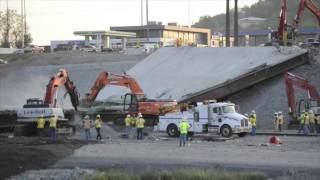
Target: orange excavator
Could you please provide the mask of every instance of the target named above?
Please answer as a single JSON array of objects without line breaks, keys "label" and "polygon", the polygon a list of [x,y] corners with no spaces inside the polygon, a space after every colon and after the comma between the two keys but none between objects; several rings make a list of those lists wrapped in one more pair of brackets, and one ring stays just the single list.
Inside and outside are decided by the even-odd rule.
[{"label": "orange excavator", "polygon": [[320,24],[320,8],[311,0],[300,0],[299,8],[298,9],[296,15],[294,19],[294,27],[297,29],[299,25],[300,21],[300,16],[301,18],[302,13],[306,7],[312,14],[314,14],[315,15],[318,21],[319,26]]},{"label": "orange excavator", "polygon": [[62,108],[57,107],[57,88],[64,85],[67,91],[65,95],[69,94],[71,101],[73,106],[76,111],[79,104],[79,94],[76,87],[73,83],[69,78],[67,70],[61,68],[58,73],[50,79],[47,85],[44,100],[37,98],[31,98],[27,99],[27,103],[23,107],[22,109],[17,109],[17,123],[14,128],[14,133],[17,135],[25,135],[34,133],[36,128],[35,124],[40,117],[44,117],[47,122],[51,117],[56,116],[58,119],[57,127],[61,133],[70,133],[74,132],[73,126],[69,124],[69,119],[66,119],[64,115],[65,113]]},{"label": "orange excavator", "polygon": [[77,111],[77,107],[79,106],[79,96],[80,96],[75,85],[74,85],[73,81],[70,80],[69,77],[68,73],[66,69],[60,69],[58,73],[50,79],[50,80],[47,86],[45,95],[44,100],[44,104],[48,104],[49,106],[56,107],[56,92],[57,88],[64,85],[67,91],[64,96],[65,98],[66,94],[69,94],[71,102],[75,110]]},{"label": "orange excavator", "polygon": [[[114,74],[110,72],[102,72],[97,78],[90,90],[90,92],[86,94],[86,100],[89,104],[94,102],[101,89],[108,85],[112,85],[125,87],[129,88],[131,92],[124,95],[123,108],[120,114],[124,115],[128,113],[133,114],[140,112],[144,115],[144,117],[153,119],[158,117],[160,114],[167,113],[161,110],[165,107],[172,107],[178,104],[175,100],[167,99],[148,99],[139,85],[137,81],[133,78],[127,75],[122,75]],[[103,115],[103,111],[99,113]]]},{"label": "orange excavator", "polygon": [[[291,116],[290,125],[294,124],[298,124],[298,120],[297,119],[302,111],[303,110],[312,110],[315,114],[319,115],[320,113],[320,97],[318,92],[316,88],[309,83],[308,80],[288,72],[284,74],[284,76],[286,91],[288,101],[289,111],[289,115]],[[300,99],[299,102],[296,102],[294,89],[294,85],[295,86],[306,91],[307,91],[308,98],[306,99]]]}]

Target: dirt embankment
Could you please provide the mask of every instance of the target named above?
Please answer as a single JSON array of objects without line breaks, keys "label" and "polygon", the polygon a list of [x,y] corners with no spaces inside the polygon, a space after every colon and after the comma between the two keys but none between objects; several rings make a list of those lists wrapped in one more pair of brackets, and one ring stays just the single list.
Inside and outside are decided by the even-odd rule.
[{"label": "dirt embankment", "polygon": [[0,138],[0,165],[1,169],[0,174],[0,179],[4,179],[30,169],[44,169],[49,167],[56,163],[60,159],[72,154],[74,150],[78,148],[87,143],[77,140],[68,140],[66,139],[62,140],[58,140],[55,144],[51,144],[47,143],[47,139],[40,139],[37,137],[17,137],[9,138],[4,136]]}]

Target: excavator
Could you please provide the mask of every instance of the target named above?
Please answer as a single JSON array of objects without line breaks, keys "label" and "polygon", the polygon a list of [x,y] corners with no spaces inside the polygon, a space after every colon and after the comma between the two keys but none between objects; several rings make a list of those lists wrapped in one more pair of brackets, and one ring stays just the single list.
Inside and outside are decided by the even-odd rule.
[{"label": "excavator", "polygon": [[[300,0],[299,7],[296,13],[295,17],[293,21],[293,25],[289,25],[287,22],[287,0],[281,0],[281,8],[279,22],[277,36],[277,40],[282,44],[283,44],[289,40],[293,41],[297,38],[295,36],[299,26],[300,20],[300,18],[305,8],[309,9],[316,17],[318,19],[318,23],[320,26],[320,8],[311,0]],[[293,42],[289,42],[287,43],[291,43]]]},{"label": "excavator", "polygon": [[90,90],[86,95],[85,99],[88,105],[92,104],[95,100],[101,89],[109,85],[120,86],[125,87],[130,89],[131,93],[127,93],[123,96],[122,107],[121,109],[116,111],[111,109],[107,107],[101,111],[95,113],[99,113],[102,117],[104,119],[112,120],[121,121],[126,114],[135,114],[141,112],[145,119],[151,119],[153,123],[152,124],[156,123],[159,115],[169,112],[173,110],[166,107],[172,107],[177,105],[177,102],[175,100],[167,99],[148,99],[144,93],[142,89],[136,80],[128,75],[124,74],[122,75],[116,74],[109,72],[103,72],[99,74],[99,75]]},{"label": "excavator", "polygon": [[[68,73],[66,69],[60,69],[58,73],[54,76],[50,78],[49,82],[46,87],[45,95],[43,100],[38,98],[31,98],[27,99],[27,103],[22,108],[17,110],[17,121],[18,125],[15,126],[14,131],[15,135],[19,135],[32,134],[35,129],[35,125],[38,119],[42,116],[48,121],[50,117],[57,116],[58,118],[58,128],[64,126],[62,127],[70,126],[67,124],[68,120],[64,116],[64,112],[62,108],[57,107],[57,89],[62,86],[65,86],[67,92],[64,97],[69,94],[71,102],[76,112],[79,105],[79,94],[76,87],[70,79]],[[71,131],[69,129],[65,131]]]},{"label": "excavator", "polygon": [[[291,118],[289,125],[294,125],[299,123],[297,118],[303,110],[312,110],[316,115],[320,115],[320,97],[318,92],[316,88],[310,84],[309,84],[308,80],[288,72],[286,72],[284,76],[286,91],[286,93],[288,101],[289,110],[289,114]],[[300,99],[299,102],[296,102],[295,95],[294,86],[295,86],[308,92],[308,99]]]}]

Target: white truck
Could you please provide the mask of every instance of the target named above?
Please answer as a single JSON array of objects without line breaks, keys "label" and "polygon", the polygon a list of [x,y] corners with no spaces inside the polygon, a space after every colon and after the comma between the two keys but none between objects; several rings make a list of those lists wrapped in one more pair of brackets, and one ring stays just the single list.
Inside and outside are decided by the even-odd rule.
[{"label": "white truck", "polygon": [[224,137],[229,137],[237,133],[239,137],[243,137],[249,132],[251,132],[252,127],[247,117],[243,115],[236,112],[235,108],[235,104],[231,103],[223,102],[213,103],[197,103],[197,105],[182,112],[170,113],[159,117],[159,123],[157,127],[154,127],[160,131],[166,131],[169,136],[173,137],[179,135],[178,127],[180,122],[182,121],[182,117],[187,117],[190,125],[189,133],[192,135],[195,133],[215,133],[220,134]]}]

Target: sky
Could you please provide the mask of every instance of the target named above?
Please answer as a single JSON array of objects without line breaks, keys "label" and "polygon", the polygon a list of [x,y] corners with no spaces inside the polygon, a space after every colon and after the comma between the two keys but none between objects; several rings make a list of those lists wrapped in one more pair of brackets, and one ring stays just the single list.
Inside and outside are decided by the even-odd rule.
[{"label": "sky", "polygon": [[[83,39],[83,37],[73,35],[73,31],[90,30],[109,30],[109,26],[118,26],[141,25],[141,0],[26,0],[26,9],[27,23],[33,39],[33,44],[42,45],[49,45],[51,40],[70,40]],[[225,12],[225,0],[149,0],[149,21],[156,21],[165,24],[169,22],[176,22],[181,25],[189,25],[199,20],[200,16],[207,15],[213,16]],[[20,13],[20,0],[8,0],[9,9],[16,9]],[[250,6],[259,0],[239,0],[239,7]],[[6,9],[6,0],[0,0],[0,10]],[[144,24],[146,24],[145,1],[144,1]],[[230,7],[233,8],[234,1],[230,0]]]}]

